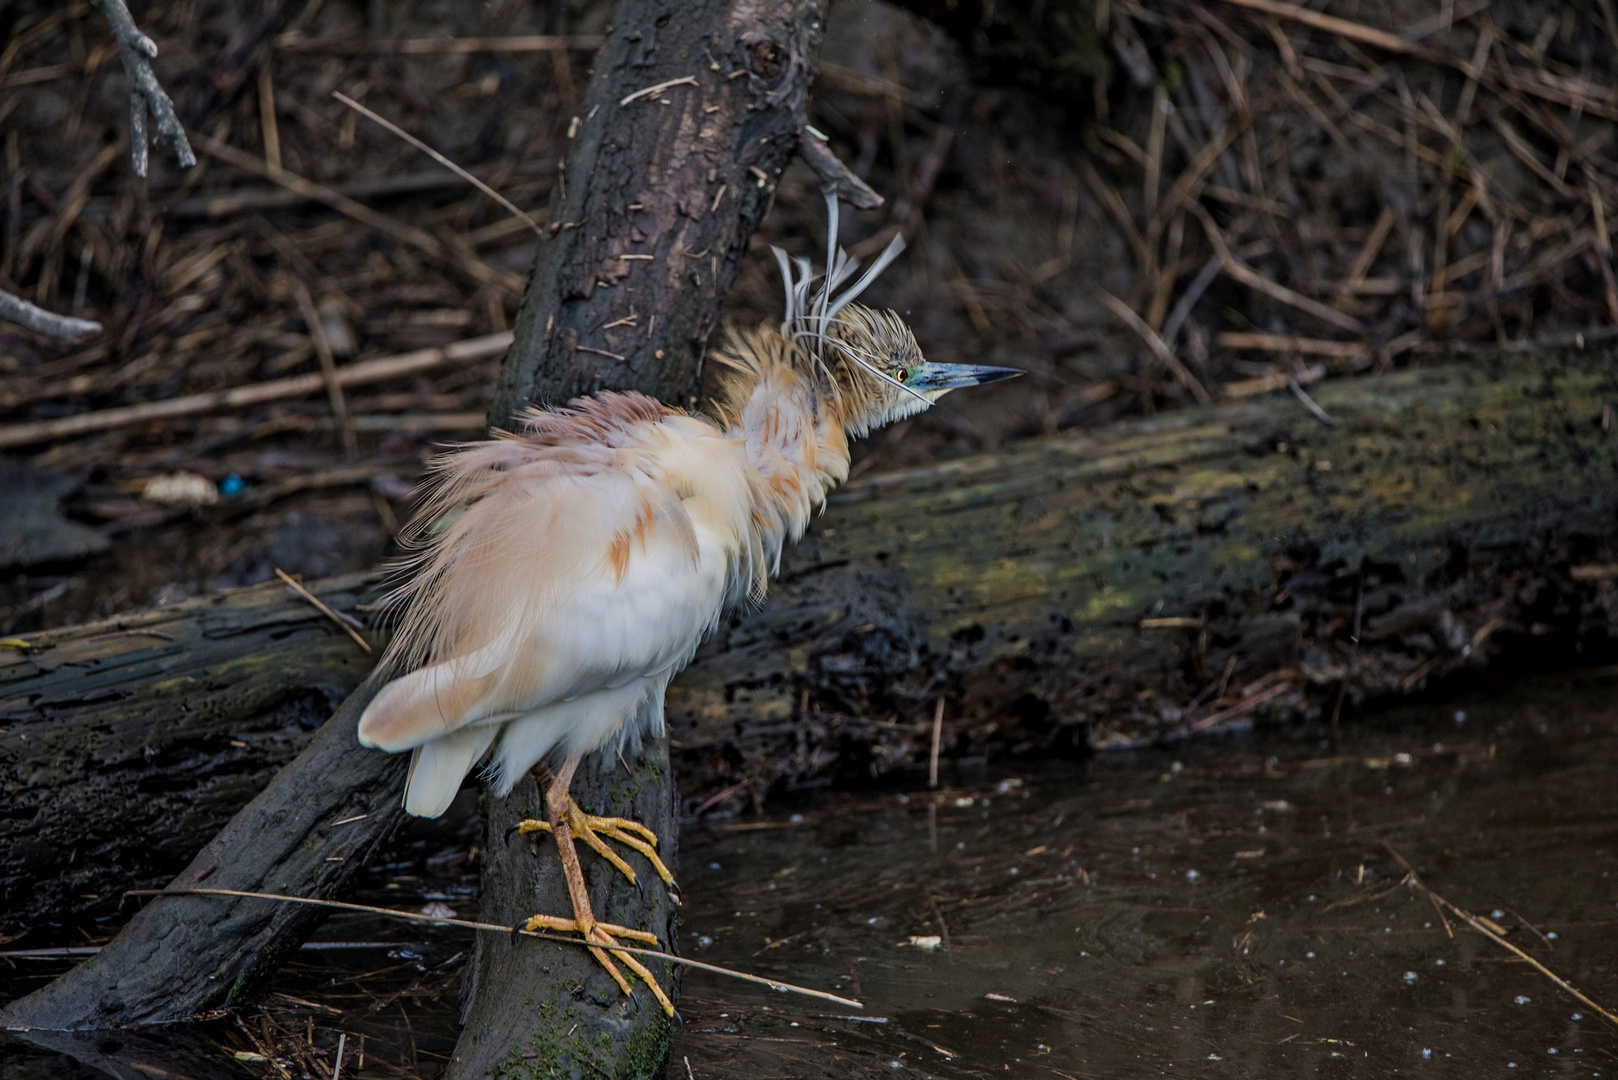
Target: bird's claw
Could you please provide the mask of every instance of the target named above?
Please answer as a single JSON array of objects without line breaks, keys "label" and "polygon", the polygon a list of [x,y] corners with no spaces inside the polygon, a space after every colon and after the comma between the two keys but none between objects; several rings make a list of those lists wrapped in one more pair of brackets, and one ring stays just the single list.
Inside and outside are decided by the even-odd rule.
[{"label": "bird's claw", "polygon": [[[647,985],[667,1015],[677,1017],[672,1002],[643,964],[632,954],[605,947],[619,946],[621,938],[655,947],[660,943],[654,934],[617,925],[599,922],[588,916],[570,919],[561,917],[537,914],[512,928],[513,938],[524,932],[549,931],[579,934],[594,957],[606,970],[626,996],[633,998],[632,988],[614,961],[624,964]],[[617,956],[608,956],[609,952],[617,952]]]},{"label": "bird's claw", "polygon": [[[616,841],[638,852],[648,860],[659,877],[672,888],[675,884],[672,874],[658,856],[655,849],[659,841],[656,833],[644,824],[627,818],[595,815],[584,812],[570,795],[564,795],[565,802],[558,807],[559,815],[565,818],[574,838],[582,841],[611,864],[633,884],[638,884],[637,874],[620,855],[607,845],[603,837]],[[507,831],[508,842],[513,832],[524,835],[552,831],[550,823],[536,819],[525,819]]]}]

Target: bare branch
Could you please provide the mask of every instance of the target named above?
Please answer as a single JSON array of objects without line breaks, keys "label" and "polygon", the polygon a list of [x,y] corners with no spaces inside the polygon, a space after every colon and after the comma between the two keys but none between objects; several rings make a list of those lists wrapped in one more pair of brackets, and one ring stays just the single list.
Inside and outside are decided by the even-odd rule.
[{"label": "bare branch", "polygon": [[54,314],[7,292],[0,291],[0,317],[43,335],[72,343],[76,343],[103,332],[101,324],[88,320]]},{"label": "bare branch", "polygon": [[129,82],[131,134],[131,163],[136,174],[143,177],[147,174],[148,152],[147,109],[156,120],[156,140],[173,148],[181,167],[189,168],[197,162],[181,124],[175,114],[173,104],[153,73],[150,60],[158,55],[157,45],[136,26],[124,0],[92,0],[107,20],[117,42]]},{"label": "bare branch", "polygon": [[806,126],[799,135],[798,154],[821,180],[823,190],[834,190],[841,199],[859,209],[874,209],[883,205],[885,200],[847,167],[831,150],[820,133]]}]

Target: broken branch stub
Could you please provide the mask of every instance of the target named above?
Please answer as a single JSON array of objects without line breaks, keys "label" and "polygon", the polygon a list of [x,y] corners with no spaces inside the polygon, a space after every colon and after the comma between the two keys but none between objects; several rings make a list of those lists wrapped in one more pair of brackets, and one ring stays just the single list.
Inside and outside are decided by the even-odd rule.
[{"label": "broken branch stub", "polygon": [[148,141],[147,112],[156,120],[156,141],[172,148],[181,167],[188,168],[195,165],[197,160],[175,111],[171,100],[155,76],[150,63],[159,53],[155,42],[139,30],[123,0],[91,0],[105,17],[116,40],[129,83],[132,169],[143,178],[148,172]]},{"label": "broken branch stub", "polygon": [[74,344],[101,333],[103,328],[99,323],[74,317],[57,315],[0,289],[0,317],[28,329],[52,338]]}]

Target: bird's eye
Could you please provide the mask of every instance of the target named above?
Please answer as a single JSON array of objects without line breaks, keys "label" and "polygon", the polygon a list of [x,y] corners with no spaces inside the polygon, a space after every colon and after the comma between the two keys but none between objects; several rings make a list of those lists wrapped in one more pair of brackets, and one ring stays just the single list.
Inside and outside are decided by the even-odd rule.
[{"label": "bird's eye", "polygon": [[908,368],[899,368],[895,374],[895,378],[902,383],[907,382],[910,374]]}]

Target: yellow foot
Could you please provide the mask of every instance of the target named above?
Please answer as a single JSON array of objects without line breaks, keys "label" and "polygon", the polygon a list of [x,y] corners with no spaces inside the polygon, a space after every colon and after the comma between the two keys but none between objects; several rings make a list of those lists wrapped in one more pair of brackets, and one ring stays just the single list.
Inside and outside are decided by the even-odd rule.
[{"label": "yellow foot", "polygon": [[[640,823],[626,818],[597,816],[585,813],[569,795],[564,795],[565,801],[563,812],[573,837],[584,842],[619,870],[633,884],[638,880],[634,870],[603,841],[603,836],[619,842],[646,857],[665,884],[673,886],[673,876],[656,854],[658,838],[654,831]],[[515,826],[515,832],[522,835],[553,831],[550,822],[528,818]]]},{"label": "yellow foot", "polygon": [[659,944],[656,935],[620,926],[598,922],[589,916],[573,919],[544,915],[535,915],[519,925],[519,929],[529,931],[545,930],[578,933],[590,944],[589,951],[606,970],[626,996],[632,996],[631,986],[614,963],[614,958],[626,966],[649,987],[667,1016],[675,1016],[674,1005],[647,969],[633,954],[620,952],[610,958],[608,949],[596,946],[619,946],[618,937],[655,946]]}]

